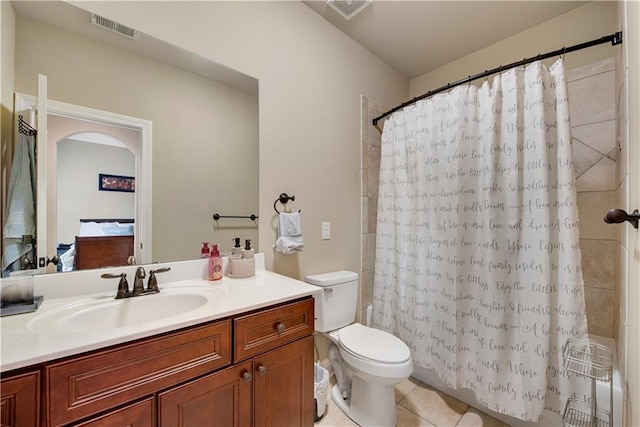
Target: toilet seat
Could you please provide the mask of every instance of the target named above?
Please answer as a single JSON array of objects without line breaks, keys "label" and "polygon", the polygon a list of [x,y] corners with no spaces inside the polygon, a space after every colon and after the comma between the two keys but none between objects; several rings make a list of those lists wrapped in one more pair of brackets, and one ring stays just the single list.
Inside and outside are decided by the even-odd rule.
[{"label": "toilet seat", "polygon": [[385,364],[403,364],[410,360],[410,351],[407,345],[398,338],[387,332],[380,330],[368,327],[358,323],[354,323],[339,330],[339,341],[343,350],[360,359]]}]

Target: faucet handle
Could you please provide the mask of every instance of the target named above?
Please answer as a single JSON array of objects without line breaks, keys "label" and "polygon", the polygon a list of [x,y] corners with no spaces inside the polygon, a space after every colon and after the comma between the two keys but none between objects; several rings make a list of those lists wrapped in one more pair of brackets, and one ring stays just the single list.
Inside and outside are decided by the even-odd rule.
[{"label": "faucet handle", "polygon": [[120,299],[129,297],[130,295],[128,287],[128,283],[126,277],[126,273],[122,273],[118,274],[114,273],[104,273],[99,277],[107,279],[120,278],[116,295],[114,299]]},{"label": "faucet handle", "polygon": [[155,276],[156,273],[161,273],[165,272],[170,271],[171,267],[166,267],[155,270],[150,270],[149,275],[148,285],[147,288],[147,292],[159,292],[159,289],[157,284],[157,280]]}]

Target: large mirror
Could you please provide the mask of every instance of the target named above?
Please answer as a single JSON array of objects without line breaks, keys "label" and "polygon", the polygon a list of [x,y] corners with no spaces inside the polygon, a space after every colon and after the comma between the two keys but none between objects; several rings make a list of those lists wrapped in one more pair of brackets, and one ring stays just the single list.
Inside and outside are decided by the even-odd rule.
[{"label": "large mirror", "polygon": [[[151,150],[152,179],[151,184],[151,263],[199,258],[202,242],[217,243],[223,252],[229,250],[234,238],[248,239],[257,247],[257,221],[249,218],[223,218],[227,216],[249,216],[258,214],[258,84],[257,80],[136,31],[130,38],[95,25],[90,12],[60,1],[31,2],[13,2],[16,13],[15,91],[20,93],[36,94],[38,73],[46,75],[48,82],[48,99],[149,121],[152,125]],[[55,161],[57,183],[48,183],[48,192],[58,193],[48,207],[47,216],[55,219],[56,232],[47,223],[47,252],[51,257],[65,249],[81,231],[81,222],[90,219],[107,220],[133,217],[126,212],[144,201],[135,199],[135,191],[105,191],[100,185],[101,175],[139,179],[135,158],[146,152],[142,147],[134,148],[116,132],[86,125],[66,131],[55,130],[56,122],[79,119],[72,117],[54,117],[48,121],[49,148],[54,144]],[[75,182],[85,183],[86,193],[70,186]],[[120,155],[132,152],[133,162]],[[217,222],[213,218],[215,212],[223,216]],[[103,153],[115,151],[120,153],[112,157]],[[105,158],[103,165],[96,158]]]}]

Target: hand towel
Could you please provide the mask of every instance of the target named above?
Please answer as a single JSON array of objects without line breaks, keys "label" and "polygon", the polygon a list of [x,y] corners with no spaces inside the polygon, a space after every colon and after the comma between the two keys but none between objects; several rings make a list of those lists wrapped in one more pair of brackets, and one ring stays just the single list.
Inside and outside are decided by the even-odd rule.
[{"label": "hand towel", "polygon": [[302,251],[304,246],[301,228],[300,214],[297,212],[293,213],[279,213],[279,237],[274,246],[276,250],[284,254],[290,254]]}]

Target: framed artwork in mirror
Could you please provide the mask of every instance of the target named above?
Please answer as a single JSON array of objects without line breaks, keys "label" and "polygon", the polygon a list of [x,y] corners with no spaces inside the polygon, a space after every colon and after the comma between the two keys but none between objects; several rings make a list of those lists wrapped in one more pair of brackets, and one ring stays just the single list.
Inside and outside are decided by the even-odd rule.
[{"label": "framed artwork in mirror", "polygon": [[135,177],[123,176],[119,175],[103,174],[99,174],[99,190],[102,191],[135,192]]}]

